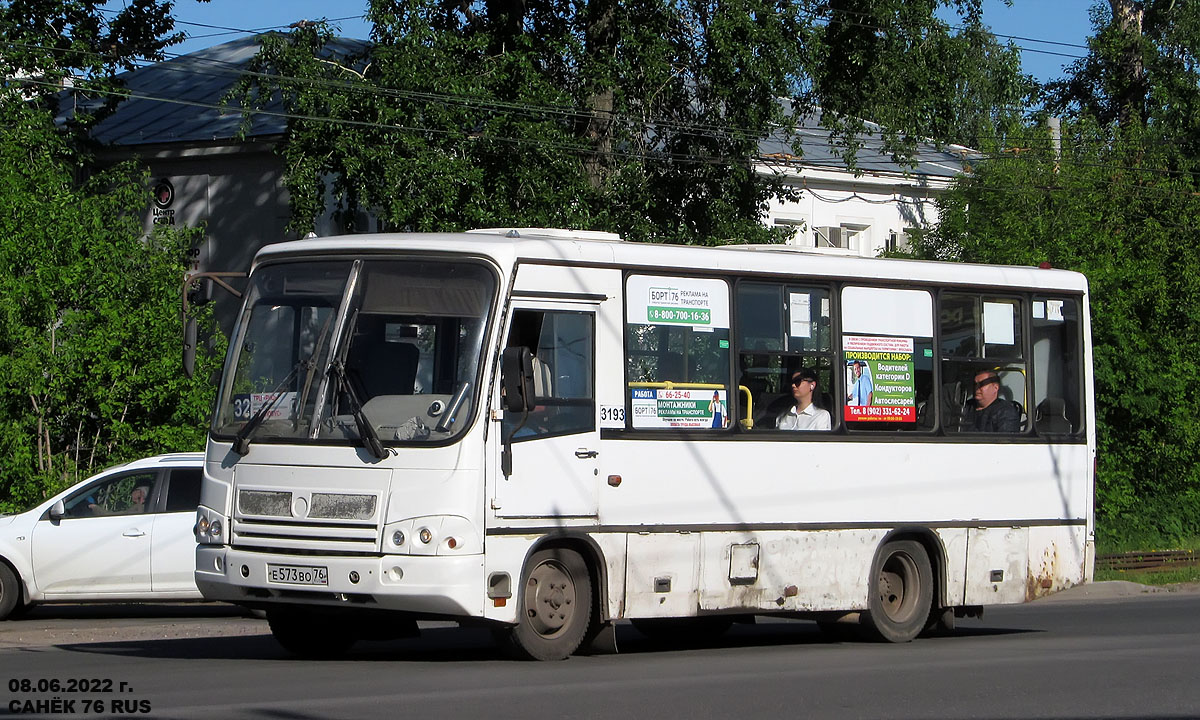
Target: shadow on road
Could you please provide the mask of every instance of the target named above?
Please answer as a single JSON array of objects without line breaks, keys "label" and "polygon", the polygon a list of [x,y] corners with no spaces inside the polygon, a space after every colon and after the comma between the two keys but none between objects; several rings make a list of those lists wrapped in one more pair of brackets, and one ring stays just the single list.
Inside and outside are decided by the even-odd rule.
[{"label": "shadow on road", "polygon": [[[820,631],[815,623],[800,621],[766,621],[758,623],[737,625],[720,637],[695,640],[662,641],[645,637],[626,622],[617,626],[617,646],[621,655],[685,652],[741,648],[765,648],[786,646],[871,645],[869,640],[834,638]],[[361,641],[343,658],[329,662],[482,662],[507,660],[508,656],[497,646],[490,631],[483,627],[423,627],[420,637],[382,642]],[[277,644],[263,625],[264,634],[235,636],[60,644],[58,648],[74,652],[157,658],[278,660],[288,662],[315,662],[295,658]],[[1042,632],[1035,629],[968,627],[954,631],[953,635],[918,639],[915,643],[953,642],[957,639]]]},{"label": "shadow on road", "polygon": [[248,616],[248,611],[237,606],[221,603],[199,602],[181,602],[177,603],[93,603],[37,605],[12,618],[6,622],[15,623],[54,620],[97,620],[139,618],[154,619],[244,617]]}]

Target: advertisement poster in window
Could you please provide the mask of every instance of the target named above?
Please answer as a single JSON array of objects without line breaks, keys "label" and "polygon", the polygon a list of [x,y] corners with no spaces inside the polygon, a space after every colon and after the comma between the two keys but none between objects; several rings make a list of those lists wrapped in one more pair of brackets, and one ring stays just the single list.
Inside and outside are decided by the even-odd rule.
[{"label": "advertisement poster in window", "polygon": [[635,428],[706,428],[721,429],[729,426],[728,408],[725,391],[716,389],[690,389],[632,388],[632,410]]},{"label": "advertisement poster in window", "polygon": [[847,394],[845,400],[844,417],[847,422],[916,422],[914,358],[914,340],[910,338],[871,336],[847,336],[843,338],[843,354],[845,365]]},{"label": "advertisement poster in window", "polygon": [[[671,332],[690,332],[693,339],[686,345],[694,356],[702,346],[710,345],[716,353],[728,353],[729,306],[727,285],[723,280],[659,276],[631,275],[627,280],[627,322],[634,332],[656,333],[664,326],[680,329]],[[694,371],[685,372],[683,366],[695,358],[669,349],[662,357],[659,374],[649,382],[630,382],[632,426],[636,428],[724,429],[730,424],[727,390],[723,383],[697,382]]]}]

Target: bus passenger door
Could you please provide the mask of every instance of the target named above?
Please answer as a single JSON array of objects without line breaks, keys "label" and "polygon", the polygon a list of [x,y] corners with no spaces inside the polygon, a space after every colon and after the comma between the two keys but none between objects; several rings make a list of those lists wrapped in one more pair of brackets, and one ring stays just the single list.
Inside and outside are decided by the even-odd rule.
[{"label": "bus passenger door", "polygon": [[533,354],[535,407],[525,413],[505,411],[500,430],[510,452],[511,472],[498,476],[493,506],[498,517],[595,517],[598,513],[597,487],[599,435],[595,405],[595,342],[596,308],[594,304],[557,302],[551,307],[544,303],[534,307],[514,303],[507,343],[509,347],[526,346]]}]

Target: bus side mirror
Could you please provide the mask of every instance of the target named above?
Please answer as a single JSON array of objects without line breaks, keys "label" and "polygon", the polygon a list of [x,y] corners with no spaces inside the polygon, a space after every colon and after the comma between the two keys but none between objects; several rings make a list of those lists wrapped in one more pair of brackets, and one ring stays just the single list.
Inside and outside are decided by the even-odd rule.
[{"label": "bus side mirror", "polygon": [[193,377],[196,353],[197,331],[197,320],[193,317],[186,317],[185,321],[183,345],[183,370],[187,378]]},{"label": "bus side mirror", "polygon": [[56,521],[62,519],[66,514],[64,502],[60,499],[54,503],[48,511],[48,515],[50,519]]},{"label": "bus side mirror", "polygon": [[504,394],[504,406],[507,411],[524,412],[534,407],[533,356],[528,347],[519,347],[505,347],[502,356],[502,387]]}]

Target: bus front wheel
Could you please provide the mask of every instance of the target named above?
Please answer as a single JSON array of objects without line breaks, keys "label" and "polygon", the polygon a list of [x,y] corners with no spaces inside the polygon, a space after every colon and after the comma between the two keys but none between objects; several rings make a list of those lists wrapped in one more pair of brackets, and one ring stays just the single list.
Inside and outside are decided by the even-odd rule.
[{"label": "bus front wheel", "polygon": [[933,593],[931,564],[927,553],[920,543],[910,540],[887,542],[877,553],[872,569],[867,624],[882,640],[899,643],[911,641],[923,630],[930,613]]},{"label": "bus front wheel", "polygon": [[591,578],[586,564],[577,552],[561,548],[552,548],[534,553],[526,565],[517,625],[507,630],[505,639],[510,649],[519,657],[538,660],[561,660],[571,655],[580,647],[590,623],[592,608]]}]

